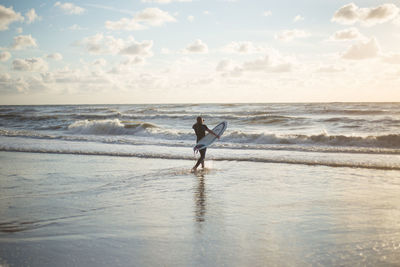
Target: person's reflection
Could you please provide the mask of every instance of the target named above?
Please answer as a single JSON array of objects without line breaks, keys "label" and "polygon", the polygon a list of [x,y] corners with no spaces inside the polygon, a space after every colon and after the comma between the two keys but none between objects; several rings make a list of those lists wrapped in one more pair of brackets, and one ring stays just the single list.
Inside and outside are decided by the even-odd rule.
[{"label": "person's reflection", "polygon": [[205,221],[206,205],[205,182],[204,184],[204,174],[197,174],[198,182],[197,187],[195,190],[195,199],[196,207],[195,212],[196,222],[200,223]]}]

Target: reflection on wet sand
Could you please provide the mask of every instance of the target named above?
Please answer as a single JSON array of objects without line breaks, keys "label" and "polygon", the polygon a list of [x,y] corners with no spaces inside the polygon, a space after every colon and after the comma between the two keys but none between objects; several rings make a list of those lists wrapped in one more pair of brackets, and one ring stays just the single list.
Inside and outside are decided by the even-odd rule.
[{"label": "reflection on wet sand", "polygon": [[205,221],[206,207],[206,200],[205,185],[204,180],[205,176],[204,173],[200,172],[196,174],[197,178],[197,186],[194,191],[195,201],[195,206],[196,204],[195,211],[195,220],[200,223]]}]

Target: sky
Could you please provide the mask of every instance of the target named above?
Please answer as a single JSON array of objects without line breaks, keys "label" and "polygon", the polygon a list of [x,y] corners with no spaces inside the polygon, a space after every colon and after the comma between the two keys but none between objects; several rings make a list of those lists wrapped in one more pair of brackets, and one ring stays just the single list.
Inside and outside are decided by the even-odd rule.
[{"label": "sky", "polygon": [[184,0],[46,1],[0,0],[0,104],[106,104],[157,103],[298,102],[395,102],[400,101],[400,1],[282,0]]}]

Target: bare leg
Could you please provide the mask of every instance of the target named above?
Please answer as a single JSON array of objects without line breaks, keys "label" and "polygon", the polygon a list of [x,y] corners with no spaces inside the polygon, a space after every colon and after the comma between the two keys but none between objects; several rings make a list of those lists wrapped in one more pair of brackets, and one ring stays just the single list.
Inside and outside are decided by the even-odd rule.
[{"label": "bare leg", "polygon": [[200,150],[200,155],[201,155],[199,159],[195,165],[192,169],[192,171],[196,171],[199,165],[201,164],[203,169],[204,167],[204,162],[206,151],[206,149],[202,149],[204,150]]}]

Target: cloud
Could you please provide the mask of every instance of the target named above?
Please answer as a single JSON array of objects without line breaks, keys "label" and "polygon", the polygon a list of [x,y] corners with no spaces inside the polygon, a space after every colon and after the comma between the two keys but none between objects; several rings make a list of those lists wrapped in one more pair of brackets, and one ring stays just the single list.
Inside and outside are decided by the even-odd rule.
[{"label": "cloud", "polygon": [[361,42],[357,44],[352,45],[342,56],[342,58],[347,59],[356,60],[360,60],[372,58],[377,57],[380,51],[380,48],[378,43],[376,39],[372,37],[369,41],[365,42]]},{"label": "cloud", "polygon": [[47,71],[48,69],[48,65],[46,61],[45,61],[41,58],[29,58],[25,59],[16,59],[12,62],[13,68],[13,70],[24,71]]},{"label": "cloud", "polygon": [[227,59],[223,59],[225,60],[221,60],[217,65],[216,70],[218,72],[224,72],[233,70],[234,66],[235,66],[232,60]]},{"label": "cloud", "polygon": [[192,2],[192,0],[142,0],[143,3],[152,3],[167,4],[174,2]]},{"label": "cloud", "polygon": [[92,64],[96,66],[100,66],[103,67],[107,65],[107,61],[105,59],[101,58],[100,59],[96,59]]},{"label": "cloud", "polygon": [[224,77],[239,77],[246,73],[256,72],[273,73],[278,73],[291,72],[294,68],[295,64],[293,59],[281,56],[278,51],[270,50],[268,54],[264,56],[257,59],[244,62],[245,63],[238,64],[229,59],[222,60],[218,63],[216,67],[216,71],[220,73]]},{"label": "cloud", "polygon": [[74,24],[67,29],[74,31],[84,30],[87,28],[82,28],[82,27],[76,24]]},{"label": "cloud", "polygon": [[389,54],[391,55],[387,55],[383,56],[383,60],[385,63],[394,64],[400,64],[400,54]]},{"label": "cloud", "polygon": [[305,38],[310,36],[310,33],[307,32],[303,30],[293,29],[295,30],[287,30],[283,31],[275,36],[275,39],[280,40],[286,42],[292,41],[293,39],[300,38]]},{"label": "cloud", "polygon": [[0,60],[1,62],[5,62],[9,60],[11,58],[11,54],[9,52],[5,51],[3,52],[1,52],[0,55]]},{"label": "cloud", "polygon": [[12,48],[16,50],[20,50],[24,49],[28,47],[37,47],[37,44],[35,39],[30,35],[20,35],[15,37],[14,36],[14,41],[12,45]]},{"label": "cloud", "polygon": [[175,22],[176,20],[169,13],[157,8],[147,8],[142,11],[138,13],[135,15],[135,19],[139,22],[143,22],[149,25],[154,26],[160,26],[167,22]]},{"label": "cloud", "polygon": [[152,48],[153,46],[153,41],[149,40],[145,40],[141,42],[135,41],[131,36],[125,40],[111,36],[105,36],[102,34],[96,34],[96,35],[87,37],[82,41],[77,44],[85,47],[90,54],[103,55],[109,54],[114,55],[120,55],[127,56],[130,58],[124,63],[129,64],[134,64],[143,63],[145,60],[145,58],[153,56]]},{"label": "cloud", "polygon": [[342,30],[341,30],[334,33],[330,38],[330,40],[336,41],[340,41],[355,40],[365,39],[365,37],[361,34],[357,28],[350,28]]},{"label": "cloud", "polygon": [[153,45],[153,41],[148,41],[138,42],[134,41],[133,43],[129,45],[122,49],[119,53],[122,55],[135,56],[144,57],[148,57],[153,55],[151,49]]},{"label": "cloud", "polygon": [[[106,36],[100,33],[84,38],[82,41],[75,43],[79,46],[84,46],[89,53],[92,54],[98,55],[99,54],[110,54],[114,55],[119,53],[121,49],[123,49],[126,45],[126,41],[122,39],[111,36],[110,35]],[[132,39],[133,41],[133,38],[129,38]]]},{"label": "cloud", "polygon": [[29,24],[33,23],[34,21],[41,20],[41,17],[36,14],[35,9],[31,8],[33,9],[31,9],[27,12],[25,13],[26,19],[27,17],[26,23]]},{"label": "cloud", "polygon": [[199,53],[201,54],[208,53],[208,48],[207,44],[203,43],[200,39],[197,39],[195,42],[189,45],[184,49],[184,53],[192,54],[193,53]]},{"label": "cloud", "polygon": [[63,59],[63,56],[59,53],[52,53],[54,54],[50,54],[46,56],[46,58],[54,60],[59,61]]},{"label": "cloud", "polygon": [[243,64],[242,69],[245,71],[249,71],[254,72],[258,71],[273,72],[288,72],[292,70],[293,69],[293,65],[291,62],[280,60],[280,62],[274,60],[271,56],[267,55],[267,56],[252,61],[248,61]]},{"label": "cloud", "polygon": [[9,24],[10,24],[17,21],[21,21],[22,22],[24,20],[23,15],[22,17],[20,13],[16,13],[13,9],[13,7],[6,8],[5,6],[1,5],[0,6],[0,31],[3,31],[8,29]]},{"label": "cloud", "polygon": [[258,46],[253,43],[249,41],[245,41],[243,42],[232,42],[224,46],[222,49],[223,52],[228,53],[248,54],[250,54],[263,52],[267,51],[265,47]]},{"label": "cloud", "polygon": [[157,8],[147,8],[135,14],[133,18],[123,18],[117,21],[106,21],[104,26],[108,29],[113,30],[125,30],[129,31],[142,30],[148,28],[144,25],[151,26],[161,26],[168,22],[174,22],[177,20],[169,14],[169,13]]},{"label": "cloud", "polygon": [[0,83],[3,83],[8,82],[12,79],[11,78],[10,74],[6,73],[0,73]]},{"label": "cloud", "polygon": [[334,73],[346,71],[345,70],[344,68],[332,65],[327,65],[329,66],[322,66],[317,69],[316,72],[323,73]]},{"label": "cloud", "polygon": [[191,15],[187,17],[187,19],[189,22],[193,22],[195,18],[195,17]]},{"label": "cloud", "polygon": [[384,23],[391,20],[395,19],[399,13],[399,9],[396,5],[392,4],[384,4],[377,7],[365,8],[360,8],[356,5],[354,3],[350,3],[340,8],[333,16],[332,21],[337,22],[343,24],[353,24],[359,22],[366,26],[372,26],[378,24]]},{"label": "cloud", "polygon": [[263,16],[266,16],[267,17],[272,15],[272,11],[268,10],[263,12]]},{"label": "cloud", "polygon": [[105,23],[105,27],[110,30],[121,30],[130,31],[143,30],[147,28],[143,25],[139,24],[135,19],[123,18],[118,21],[106,21]]},{"label": "cloud", "polygon": [[303,21],[305,18],[303,16],[299,15],[298,15],[292,20],[295,22]]},{"label": "cloud", "polygon": [[16,30],[17,33],[20,34],[23,32],[23,29],[20,27],[19,26]]},{"label": "cloud", "polygon": [[53,5],[56,7],[58,7],[63,10],[66,14],[75,15],[79,15],[84,13],[85,11],[85,9],[76,5],[72,3],[67,2],[65,3],[57,2]]}]

